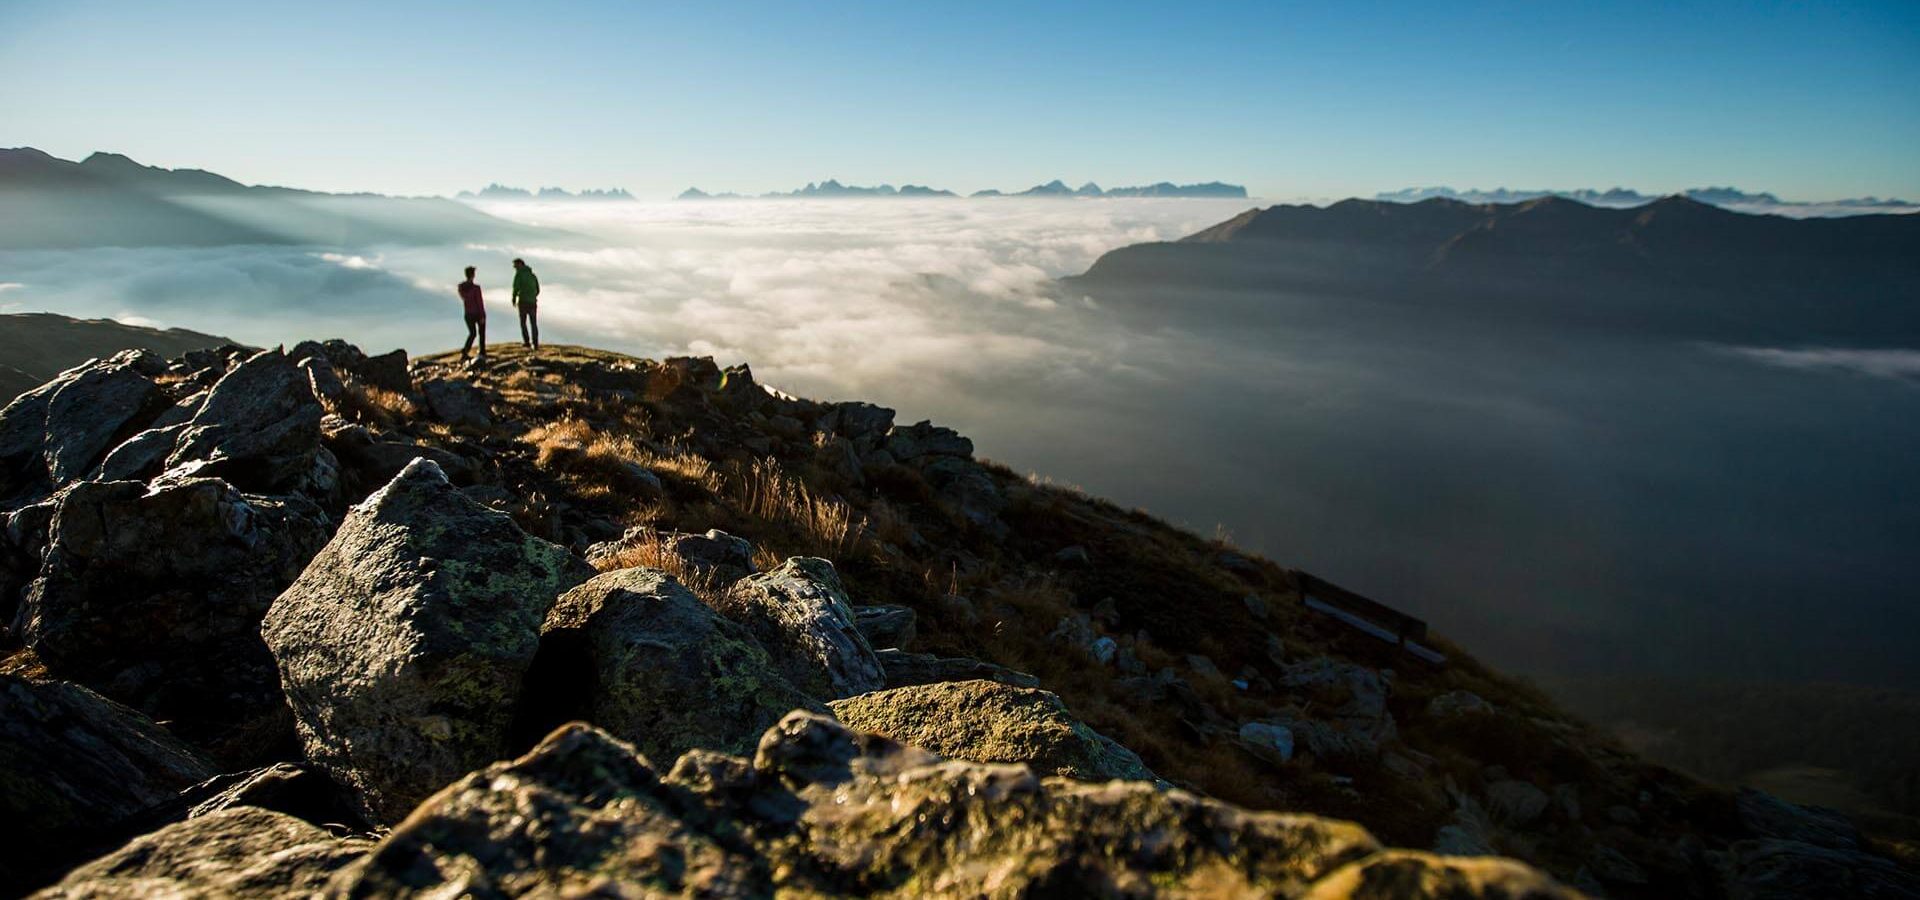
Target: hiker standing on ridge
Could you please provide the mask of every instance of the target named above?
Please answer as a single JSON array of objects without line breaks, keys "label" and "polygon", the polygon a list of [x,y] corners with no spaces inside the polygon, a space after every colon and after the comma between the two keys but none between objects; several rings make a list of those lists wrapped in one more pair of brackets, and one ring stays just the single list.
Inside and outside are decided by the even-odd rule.
[{"label": "hiker standing on ridge", "polygon": [[539,283],[536,275],[523,259],[515,258],[512,263],[516,271],[512,289],[512,301],[517,310],[524,346],[536,351],[539,347],[539,332],[537,318]]},{"label": "hiker standing on ridge", "polygon": [[463,364],[467,362],[468,352],[473,348],[477,338],[479,345],[477,362],[483,365],[486,361],[486,317],[481,288],[474,280],[476,271],[475,267],[469,266],[464,269],[466,280],[457,286],[458,293],[463,303],[465,322],[468,333],[461,357]]}]

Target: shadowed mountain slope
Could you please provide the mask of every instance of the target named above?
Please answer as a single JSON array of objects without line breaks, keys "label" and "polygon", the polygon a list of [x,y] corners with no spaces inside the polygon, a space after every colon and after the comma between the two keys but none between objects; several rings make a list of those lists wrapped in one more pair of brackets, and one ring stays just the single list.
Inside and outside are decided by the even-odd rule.
[{"label": "shadowed mountain slope", "polygon": [[[1217,315],[1257,321],[1258,298],[1204,298],[1199,292],[1303,292],[1473,316],[1721,340],[1791,339],[1800,342],[1899,342],[1920,339],[1920,216],[1868,215],[1829,219],[1800,219],[1736,213],[1676,195],[1631,209],[1602,208],[1554,196],[1504,206],[1435,199],[1409,204],[1349,199],[1326,207],[1279,206],[1249,211],[1177,242],[1136,245],[1109,252],[1070,285],[1134,307],[1159,302],[1214,306]],[[1190,296],[1166,298],[1169,289],[1184,289]]]}]

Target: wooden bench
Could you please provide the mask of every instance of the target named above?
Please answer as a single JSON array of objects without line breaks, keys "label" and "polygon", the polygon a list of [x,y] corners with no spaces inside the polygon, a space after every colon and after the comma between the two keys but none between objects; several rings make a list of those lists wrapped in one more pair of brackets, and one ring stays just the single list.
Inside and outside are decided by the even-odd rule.
[{"label": "wooden bench", "polygon": [[1419,658],[1438,664],[1445,662],[1445,656],[1417,642],[1427,638],[1428,624],[1422,620],[1301,570],[1290,570],[1300,589],[1303,603],[1310,608],[1329,615],[1377,638],[1400,647]]}]

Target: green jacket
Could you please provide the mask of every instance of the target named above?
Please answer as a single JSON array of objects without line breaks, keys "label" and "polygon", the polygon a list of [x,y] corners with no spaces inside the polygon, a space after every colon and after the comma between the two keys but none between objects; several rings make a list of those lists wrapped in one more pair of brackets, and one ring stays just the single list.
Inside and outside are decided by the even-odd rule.
[{"label": "green jacket", "polygon": [[530,303],[536,303],[540,289],[538,280],[531,267],[523,267],[516,271],[512,287],[512,298],[515,303],[523,301]]}]

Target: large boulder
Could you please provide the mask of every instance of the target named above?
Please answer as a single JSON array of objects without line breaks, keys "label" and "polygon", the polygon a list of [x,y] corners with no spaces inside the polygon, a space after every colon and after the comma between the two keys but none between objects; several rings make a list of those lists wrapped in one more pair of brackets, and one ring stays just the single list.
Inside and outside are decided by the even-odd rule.
[{"label": "large boulder", "polygon": [[78,685],[62,682],[34,682],[0,673],[0,813],[10,837],[0,843],[0,884],[25,887],[57,874],[60,869],[86,858],[83,854],[115,836],[118,825],[173,798],[177,793],[213,775],[209,764],[146,717]]},{"label": "large boulder", "polygon": [[562,728],[524,757],[468,776],[421,807],[366,856],[337,875],[331,891],[352,896],[530,895],[921,896],[1294,896],[1343,865],[1375,854],[1379,844],[1357,825],[1307,816],[1252,812],[1151,785],[1043,779],[1023,768],[948,761],[877,737],[863,736],[816,714],[793,713],[763,737],[752,761],[711,753],[688,753],[664,779],[645,758],[600,731],[580,724]]},{"label": "large boulder", "polygon": [[415,460],[386,486],[352,509],[333,538],[269,610],[261,632],[274,657],[307,757],[354,793],[370,821],[393,822],[435,789],[507,752],[506,740],[524,675],[538,647],[540,624],[556,597],[592,573],[562,548],[525,534],[509,517],[476,503],[451,485],[432,461]]},{"label": "large boulder", "polygon": [[39,569],[23,594],[16,632],[54,674],[86,685],[197,735],[279,709],[280,695],[273,663],[259,637],[259,625],[269,606],[327,540],[328,522],[316,506],[296,497],[273,498],[241,493],[220,479],[189,478],[151,488],[138,482],[80,482],[57,495],[47,524]]},{"label": "large boulder", "polygon": [[1290,665],[1281,678],[1282,685],[1303,696],[1317,714],[1311,718],[1284,719],[1290,723],[1298,743],[1316,756],[1331,759],[1368,759],[1377,758],[1386,744],[1398,738],[1398,728],[1386,705],[1390,687],[1379,671],[1357,664],[1321,656]]},{"label": "large boulder", "polygon": [[33,896],[38,900],[111,900],[159,897],[180,898],[249,897],[290,899],[315,897],[337,870],[362,856],[372,844],[364,839],[339,838],[304,821],[270,810],[241,806],[175,824],[136,839],[112,853],[72,871],[61,882]]},{"label": "large boulder", "polygon": [[245,490],[274,491],[303,486],[312,477],[319,447],[322,406],[313,393],[307,373],[277,349],[257,352],[220,378],[179,438],[166,464],[169,469],[191,464],[194,474],[222,476]]},{"label": "large boulder", "polygon": [[167,400],[148,376],[157,372],[158,358],[148,351],[130,350],[106,359],[92,359],[13,399],[0,412],[0,499],[32,491],[42,495],[49,489],[81,476],[116,442],[159,413]]},{"label": "large boulder", "polygon": [[[561,596],[547,616],[539,661],[529,679],[528,714],[544,709],[584,717],[638,746],[652,758],[666,760],[695,747],[724,752],[746,752],[763,731],[795,708],[825,709],[788,681],[747,629],[718,615],[665,572],[635,567],[603,574]],[[534,728],[565,720],[551,715]]]},{"label": "large boulder", "polygon": [[832,563],[819,558],[793,557],[774,570],[742,579],[729,590],[725,604],[727,616],[743,624],[765,646],[789,681],[811,695],[828,701],[885,688],[886,674],[869,643],[856,626],[854,612]]},{"label": "large boulder", "polygon": [[1056,695],[1046,691],[977,680],[884,690],[829,704],[837,718],[851,728],[921,747],[947,757],[985,763],[1016,763],[1030,766],[1036,773],[1088,780],[1157,780],[1137,755],[1074,718]]},{"label": "large boulder", "polygon": [[897,648],[911,642],[916,635],[917,615],[914,609],[905,606],[891,605],[875,605],[854,608],[855,625],[873,648]]},{"label": "large boulder", "polygon": [[951,429],[934,425],[927,420],[912,425],[891,427],[883,447],[895,460],[904,463],[917,464],[925,458],[942,457],[971,458],[974,448],[970,440]]},{"label": "large boulder", "polygon": [[103,364],[86,367],[69,380],[51,397],[47,408],[44,453],[48,477],[53,485],[62,485],[83,476],[118,438],[127,436],[132,425],[154,417],[171,403],[157,385],[140,371],[142,360],[153,354],[132,350]]}]

